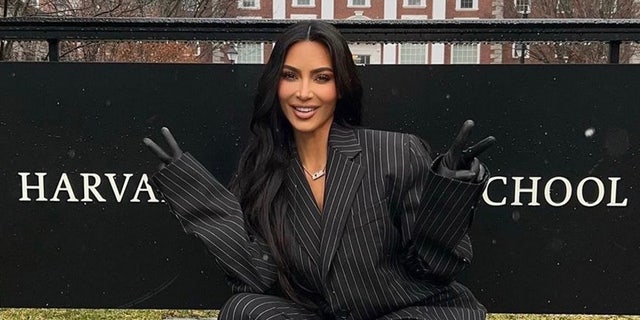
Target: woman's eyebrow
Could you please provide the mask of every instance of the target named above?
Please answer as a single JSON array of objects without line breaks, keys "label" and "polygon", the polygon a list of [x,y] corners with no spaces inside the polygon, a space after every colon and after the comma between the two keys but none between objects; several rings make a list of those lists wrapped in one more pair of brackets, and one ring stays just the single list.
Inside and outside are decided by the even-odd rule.
[{"label": "woman's eyebrow", "polygon": [[297,72],[295,73],[300,73],[300,70],[299,69],[289,65],[284,64],[286,65],[283,65],[283,69],[290,69],[292,71]]},{"label": "woman's eyebrow", "polygon": [[317,73],[327,71],[333,72],[333,69],[330,67],[322,67],[312,70],[312,73]]},{"label": "woman's eyebrow", "polygon": [[[318,68],[311,70],[311,73],[315,74],[316,73],[327,71],[333,72],[333,69],[330,67],[322,67]],[[283,65],[283,69],[289,69],[297,73],[301,73],[301,70],[292,66],[288,65]]]}]

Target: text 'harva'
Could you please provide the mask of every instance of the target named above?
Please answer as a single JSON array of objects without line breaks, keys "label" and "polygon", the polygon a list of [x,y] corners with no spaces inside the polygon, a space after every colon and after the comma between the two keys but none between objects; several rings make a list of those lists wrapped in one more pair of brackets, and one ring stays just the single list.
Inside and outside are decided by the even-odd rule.
[{"label": "text 'harva'", "polygon": [[[53,193],[46,192],[47,180],[47,172],[17,172],[21,179],[21,196],[18,201],[59,202],[105,202],[109,201],[122,202],[139,202],[156,203],[161,202],[156,195],[148,181],[148,176],[143,174],[133,180],[134,174],[130,173],[117,174],[113,173],[98,174],[94,173],[81,173],[72,175],[71,180],[67,173],[63,173],[59,176]],[[132,195],[130,185],[136,187]]]}]

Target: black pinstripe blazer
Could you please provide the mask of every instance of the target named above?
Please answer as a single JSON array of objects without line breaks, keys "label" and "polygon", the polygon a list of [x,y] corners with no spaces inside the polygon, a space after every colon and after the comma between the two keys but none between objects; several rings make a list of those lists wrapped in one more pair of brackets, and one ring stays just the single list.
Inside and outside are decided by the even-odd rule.
[{"label": "black pinstripe blazer", "polygon": [[[321,213],[315,203],[298,158],[291,159],[286,186],[289,194],[290,226],[287,230],[291,261],[302,285],[308,294],[324,299],[331,311],[355,319],[485,319],[485,309],[465,287],[454,281],[455,275],[468,266],[472,258],[472,249],[467,233],[472,220],[474,208],[484,184],[468,183],[444,178],[431,171],[432,162],[425,144],[413,135],[364,129],[348,129],[334,124],[330,133],[324,208]],[[214,178],[203,166],[187,153],[154,176],[153,180],[187,232],[196,235],[206,244],[228,276],[234,292],[264,293],[275,285],[277,272],[266,243],[259,238],[246,234],[243,213],[235,196]]]}]

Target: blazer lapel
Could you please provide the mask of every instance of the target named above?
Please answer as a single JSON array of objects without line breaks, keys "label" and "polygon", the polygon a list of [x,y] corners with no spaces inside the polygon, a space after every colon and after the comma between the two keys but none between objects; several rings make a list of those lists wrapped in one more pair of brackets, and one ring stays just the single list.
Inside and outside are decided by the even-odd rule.
[{"label": "blazer lapel", "polygon": [[327,172],[325,187],[325,200],[322,217],[322,234],[320,248],[322,279],[326,278],[333,258],[341,240],[345,225],[349,217],[351,205],[360,185],[364,172],[359,163],[352,160],[360,153],[361,148],[355,136],[353,129],[344,128],[334,124],[331,130],[329,141]]},{"label": "blazer lapel", "polygon": [[307,252],[316,265],[320,260],[320,241],[321,217],[317,206],[313,201],[313,197],[297,157],[293,158],[288,170],[288,180],[289,204],[292,211],[290,218],[294,231],[301,245]]}]

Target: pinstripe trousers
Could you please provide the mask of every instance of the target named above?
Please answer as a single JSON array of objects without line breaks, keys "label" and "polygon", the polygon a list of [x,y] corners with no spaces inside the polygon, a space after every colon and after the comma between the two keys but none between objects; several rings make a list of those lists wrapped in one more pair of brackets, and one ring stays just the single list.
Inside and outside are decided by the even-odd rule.
[{"label": "pinstripe trousers", "polygon": [[[477,202],[485,184],[458,181],[439,176],[431,170],[433,163],[426,144],[414,135],[357,128],[345,128],[334,123],[330,131],[324,207],[322,211],[316,206],[298,157],[291,158],[285,185],[289,203],[288,222],[284,237],[288,240],[287,256],[296,276],[302,294],[320,299],[327,308],[323,317],[333,319],[485,319],[486,310],[467,288],[455,281],[455,276],[470,264],[473,254],[468,234]],[[152,179],[187,233],[193,234],[203,241],[226,274],[234,294],[221,309],[220,319],[324,319],[320,316],[283,297],[266,294],[277,285],[277,269],[265,240],[247,233],[244,225],[244,214],[235,196],[189,154],[185,155],[156,174]]]}]

